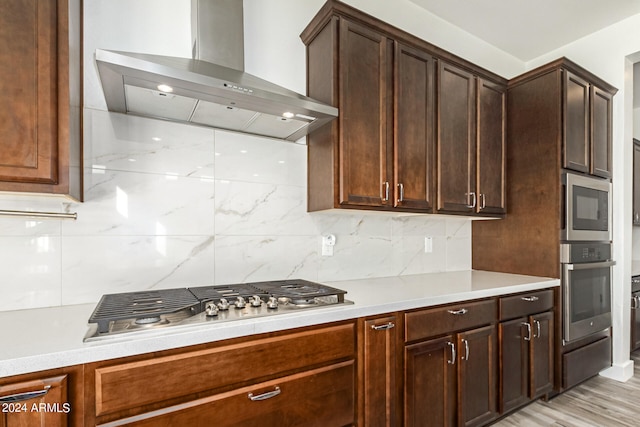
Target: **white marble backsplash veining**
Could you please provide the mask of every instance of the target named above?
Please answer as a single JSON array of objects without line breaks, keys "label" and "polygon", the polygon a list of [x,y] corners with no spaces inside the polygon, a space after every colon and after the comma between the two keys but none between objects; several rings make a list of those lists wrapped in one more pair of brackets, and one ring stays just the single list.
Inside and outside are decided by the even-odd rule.
[{"label": "white marble backsplash veining", "polygon": [[[0,268],[2,272],[0,311],[95,302],[105,293],[289,278],[327,281],[471,269],[471,221],[465,218],[430,215],[402,215],[355,211],[306,212],[306,149],[303,145],[85,108],[85,203],[79,203],[62,197],[0,193],[0,209],[78,212],[78,220],[0,218]],[[321,256],[321,235],[335,234],[337,242],[333,257]],[[424,237],[433,237],[433,253],[424,253]]]}]

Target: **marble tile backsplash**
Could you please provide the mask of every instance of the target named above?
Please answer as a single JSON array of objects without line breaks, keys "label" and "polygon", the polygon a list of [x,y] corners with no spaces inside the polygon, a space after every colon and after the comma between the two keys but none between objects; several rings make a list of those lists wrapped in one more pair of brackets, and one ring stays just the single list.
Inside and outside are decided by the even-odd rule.
[{"label": "marble tile backsplash", "polygon": [[[77,212],[78,220],[0,218],[0,268],[2,272],[0,311],[95,302],[106,293],[249,281],[297,278],[325,281],[471,269],[471,223],[468,219],[430,215],[400,215],[354,211],[306,212],[306,146],[298,144],[155,120],[85,109],[85,203],[78,203],[63,197],[0,193],[0,209]],[[335,234],[337,242],[333,257],[321,256],[321,235]],[[424,236],[433,237],[433,253],[424,253]]]}]

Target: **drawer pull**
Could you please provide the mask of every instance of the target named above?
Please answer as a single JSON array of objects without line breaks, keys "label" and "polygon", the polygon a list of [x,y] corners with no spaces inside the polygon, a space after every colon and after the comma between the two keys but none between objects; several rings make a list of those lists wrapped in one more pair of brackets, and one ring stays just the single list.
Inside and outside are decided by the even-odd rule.
[{"label": "drawer pull", "polygon": [[449,362],[447,363],[452,365],[455,364],[456,358],[456,351],[455,344],[451,342],[447,342],[447,345],[450,346],[451,350],[451,359],[446,362]]},{"label": "drawer pull", "polygon": [[280,388],[276,386],[274,390],[272,391],[257,395],[253,395],[253,393],[248,393],[248,398],[252,401],[260,401],[269,399],[274,397],[280,394],[281,392]]},{"label": "drawer pull", "polygon": [[467,309],[463,308],[462,309],[456,310],[447,310],[448,312],[449,313],[453,315],[463,315],[467,313],[468,311]]},{"label": "drawer pull", "polygon": [[535,296],[530,296],[532,297],[523,297],[521,298],[523,301],[534,302],[539,300],[539,297]]},{"label": "drawer pull", "polygon": [[48,385],[42,390],[20,393],[2,397],[0,397],[0,403],[11,403],[20,402],[40,397],[46,395],[51,387],[52,386]]},{"label": "drawer pull", "polygon": [[388,322],[388,323],[381,325],[372,325],[371,327],[372,329],[377,331],[380,330],[387,330],[391,329],[395,327],[395,324],[392,322]]}]

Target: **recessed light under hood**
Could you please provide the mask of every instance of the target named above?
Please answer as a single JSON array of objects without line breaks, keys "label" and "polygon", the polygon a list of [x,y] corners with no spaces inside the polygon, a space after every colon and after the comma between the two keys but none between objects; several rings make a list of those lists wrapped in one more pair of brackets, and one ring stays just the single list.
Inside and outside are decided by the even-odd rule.
[{"label": "recessed light under hood", "polygon": [[[227,59],[218,60],[215,56],[216,50],[205,44],[207,49],[197,48],[199,43],[203,43],[203,31],[213,45],[220,39],[211,34],[211,28],[219,28],[229,37],[228,31],[220,26],[220,19],[237,31],[238,23],[229,22],[229,12],[223,9],[217,18],[216,12],[222,8],[232,7],[242,21],[242,0],[193,0],[192,12],[197,15],[192,20],[197,28],[191,30],[195,37],[194,52],[205,51],[214,61],[97,49],[95,57],[109,111],[124,113],[190,123],[287,140],[295,141],[337,117],[338,109],[221,63],[243,64],[243,58],[232,63]],[[226,56],[230,55],[228,46],[220,46]],[[211,25],[202,24],[216,19],[218,23]]]}]

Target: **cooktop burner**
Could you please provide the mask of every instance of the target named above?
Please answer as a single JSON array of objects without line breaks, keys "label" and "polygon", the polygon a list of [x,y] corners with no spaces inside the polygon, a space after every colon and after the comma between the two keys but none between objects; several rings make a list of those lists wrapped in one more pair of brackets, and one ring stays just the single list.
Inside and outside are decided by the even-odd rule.
[{"label": "cooktop burner", "polygon": [[197,287],[112,294],[103,295],[89,319],[90,329],[84,341],[89,341],[120,334],[183,325],[191,325],[208,322],[217,322],[272,315],[296,310],[340,304],[352,304],[344,299],[345,291],[305,280],[298,279]]}]

